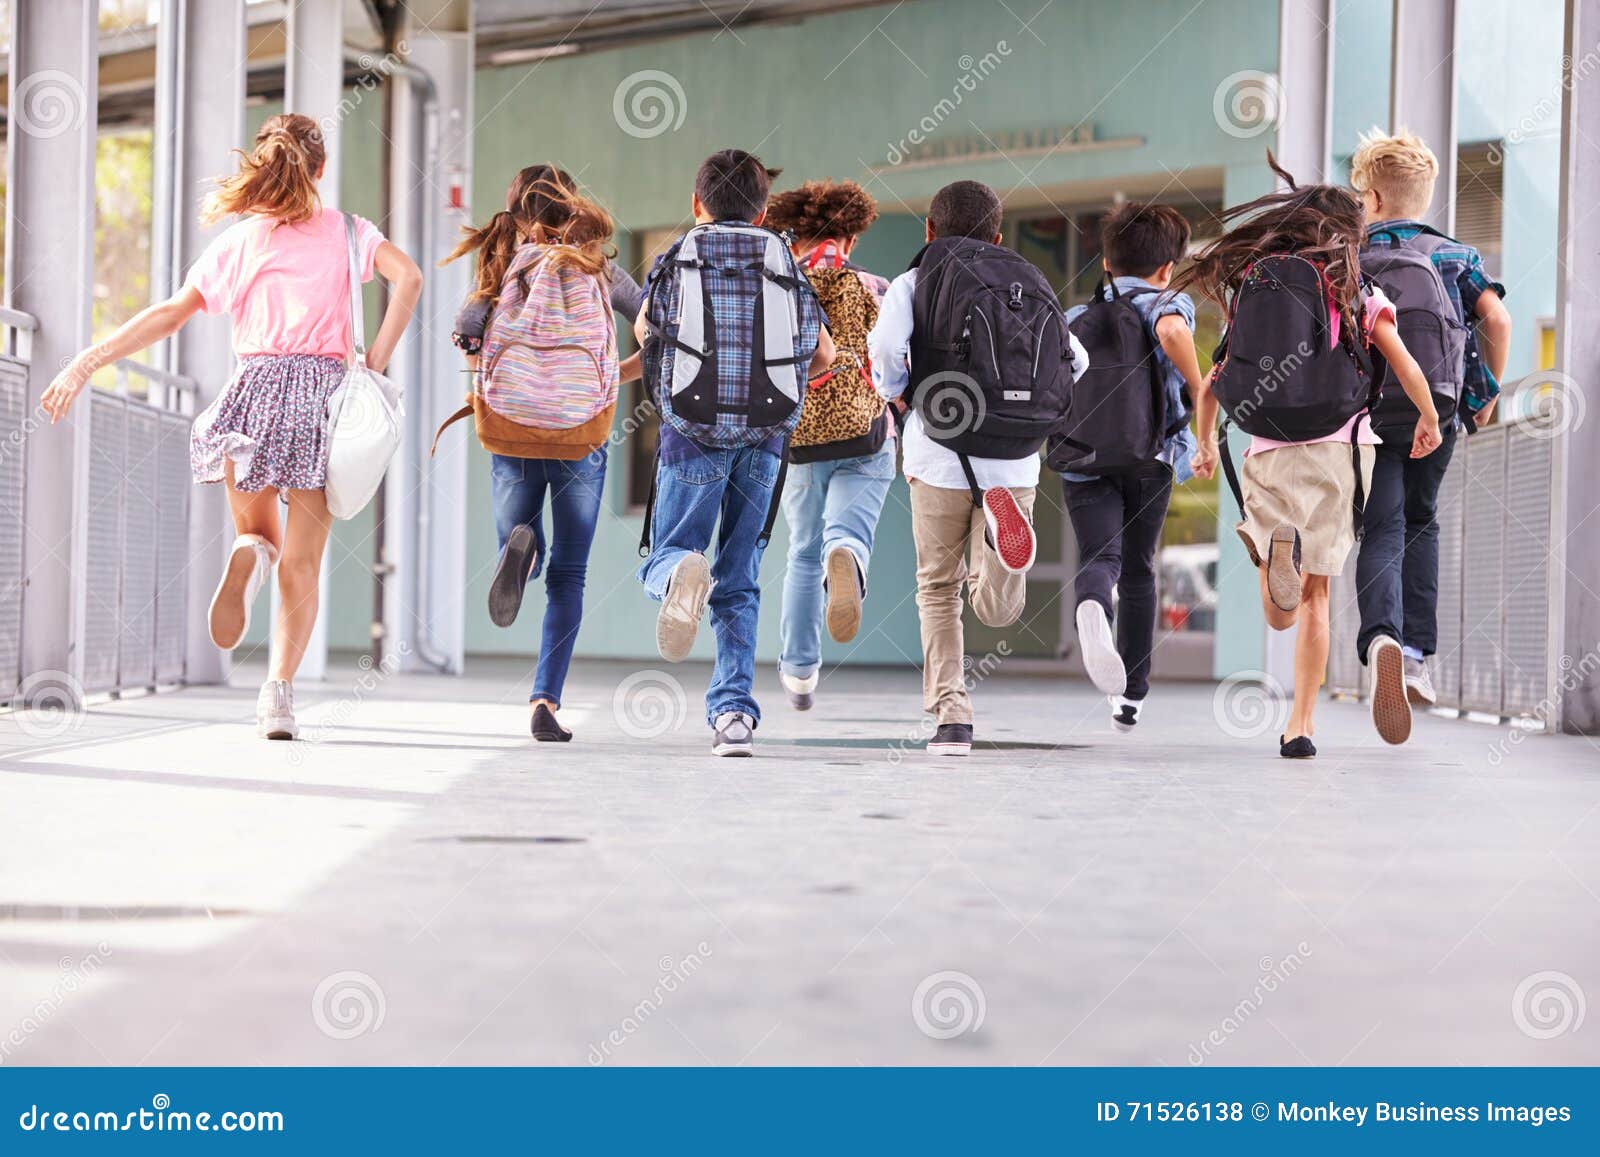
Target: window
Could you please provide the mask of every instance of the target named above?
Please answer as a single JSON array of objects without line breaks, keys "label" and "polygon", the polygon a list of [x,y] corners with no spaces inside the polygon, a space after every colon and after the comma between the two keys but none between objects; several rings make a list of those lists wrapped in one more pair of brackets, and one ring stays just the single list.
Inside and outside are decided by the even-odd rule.
[{"label": "window", "polygon": [[[627,424],[627,470],[625,478],[626,503],[629,510],[642,510],[648,501],[660,435],[660,419],[644,388],[643,381],[635,381],[624,387],[622,400],[627,409],[623,419]],[[634,234],[635,246],[633,274],[642,283],[658,257],[680,236],[682,230],[676,227],[640,230]]]},{"label": "window", "polygon": [[1455,237],[1478,249],[1488,269],[1496,271],[1500,270],[1503,245],[1503,186],[1504,164],[1499,162],[1503,155],[1498,143],[1462,145],[1458,150],[1456,194]]}]

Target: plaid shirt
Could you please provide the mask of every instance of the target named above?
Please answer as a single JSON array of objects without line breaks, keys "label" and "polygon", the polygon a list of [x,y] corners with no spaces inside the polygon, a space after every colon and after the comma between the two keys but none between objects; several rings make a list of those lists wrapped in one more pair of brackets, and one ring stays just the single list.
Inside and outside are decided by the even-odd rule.
[{"label": "plaid shirt", "polygon": [[[1463,380],[1462,405],[1468,413],[1476,413],[1500,393],[1500,385],[1480,355],[1476,336],[1477,302],[1484,291],[1492,290],[1503,299],[1506,295],[1505,287],[1484,270],[1481,256],[1475,247],[1450,238],[1430,254],[1459,319],[1467,331]],[[1369,246],[1389,248],[1410,240],[1426,230],[1422,223],[1411,220],[1395,220],[1368,225],[1367,242]]]},{"label": "plaid shirt", "polygon": [[[756,302],[760,296],[762,275],[758,269],[745,270],[733,277],[719,273],[720,266],[759,265],[764,256],[764,238],[724,233],[699,237],[700,256],[714,268],[705,270],[702,285],[718,323],[716,329],[719,402],[734,407],[748,394]],[[797,280],[796,304],[799,323],[794,342],[796,372],[803,389],[808,365],[818,345],[823,321],[820,306],[806,279],[785,248],[789,275]],[[656,281],[665,279],[659,299],[647,302],[651,322],[676,338],[677,326],[668,320],[677,317],[682,278],[665,276],[680,252],[681,240],[658,259],[646,283],[654,293]],[[669,377],[675,352],[665,342],[650,342],[646,348],[645,378],[658,392]],[[749,442],[778,452],[783,438],[798,420],[798,407],[785,428],[767,439]],[[663,423],[663,456],[674,459],[685,451]],[[731,427],[741,424],[719,418],[719,424]]]}]

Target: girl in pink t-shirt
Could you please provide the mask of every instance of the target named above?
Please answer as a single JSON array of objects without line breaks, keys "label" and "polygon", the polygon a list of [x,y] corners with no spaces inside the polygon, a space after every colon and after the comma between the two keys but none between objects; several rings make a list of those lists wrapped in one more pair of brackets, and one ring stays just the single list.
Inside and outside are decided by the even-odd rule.
[{"label": "girl in pink t-shirt", "polygon": [[[1315,755],[1313,713],[1329,654],[1329,579],[1340,572],[1355,541],[1356,495],[1369,492],[1376,437],[1364,412],[1327,437],[1293,443],[1254,438],[1242,467],[1243,517],[1236,529],[1259,573],[1264,617],[1276,631],[1299,624],[1295,645],[1293,705],[1280,740],[1280,756],[1305,759]],[[1426,378],[1399,338],[1393,305],[1379,292],[1362,287],[1358,248],[1365,234],[1361,204],[1351,191],[1328,185],[1299,186],[1269,157],[1269,163],[1287,188],[1224,211],[1228,232],[1202,249],[1176,284],[1194,287],[1224,306],[1237,293],[1255,261],[1278,255],[1301,256],[1317,267],[1327,290],[1331,350],[1366,345],[1380,353],[1420,413],[1410,455],[1422,458],[1441,444],[1437,417]],[[1202,441],[1193,466],[1199,477],[1212,477],[1218,458],[1216,423],[1219,405],[1208,378],[1196,396],[1197,427]]]},{"label": "girl in pink t-shirt", "polygon": [[[331,521],[325,499],[329,396],[342,380],[351,351],[350,274],[343,214],[322,206],[316,189],[326,158],[317,122],[296,113],[268,118],[235,174],[220,181],[204,207],[202,222],[239,217],[206,248],[173,298],[143,310],[100,344],[80,353],[54,381],[42,401],[53,422],[64,416],[96,370],[173,335],[199,311],[231,316],[237,371],[215,401],[196,418],[191,437],[191,464],[196,482],[225,484],[237,536],[208,616],[212,640],[225,651],[236,647],[247,631],[252,600],[275,565],[281,596],[268,674],[257,703],[258,733],[269,739],[295,738],[291,682],[304,654],[318,611],[318,579]],[[382,372],[408,322],[421,291],[421,274],[414,262],[363,219],[355,218],[361,280],[381,275],[392,287],[387,313],[365,357],[369,367]],[[288,509],[280,527],[279,498]]]}]

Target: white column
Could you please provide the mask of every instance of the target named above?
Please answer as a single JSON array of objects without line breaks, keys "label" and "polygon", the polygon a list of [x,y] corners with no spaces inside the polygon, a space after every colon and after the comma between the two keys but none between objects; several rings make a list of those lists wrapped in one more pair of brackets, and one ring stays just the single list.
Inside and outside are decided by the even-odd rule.
[{"label": "white column", "polygon": [[87,487],[92,390],[85,390],[65,422],[53,427],[40,417],[39,400],[63,362],[89,344],[91,334],[98,78],[98,0],[12,0],[10,32],[5,275],[6,305],[37,317],[40,326],[33,336],[27,395],[26,489],[24,496],[22,670],[25,677],[50,672],[56,694],[62,685],[81,686],[82,654],[74,645],[84,620]]},{"label": "white column", "polygon": [[1282,98],[1275,152],[1280,164],[1302,184],[1326,181],[1331,163],[1333,60],[1335,6],[1333,0],[1280,0],[1279,79]]},{"label": "white column", "polygon": [[[339,205],[341,110],[344,71],[343,0],[292,0],[288,16],[284,110],[306,115],[320,123],[327,160],[319,191],[324,205],[333,209]],[[325,555],[319,586],[320,611],[299,672],[299,678],[315,680],[325,677],[327,661],[327,619],[331,611],[329,592],[329,563]],[[276,581],[273,586],[274,614],[280,598]]]},{"label": "white column", "polygon": [[[153,215],[152,299],[175,292],[187,270],[226,223],[201,227],[198,209],[212,179],[230,168],[232,149],[243,146],[247,43],[244,0],[163,0],[157,64],[156,194]],[[225,495],[218,486],[196,487],[191,497],[189,537],[187,680],[200,684],[226,681],[230,660],[209,641],[207,608],[234,536]],[[197,314],[176,337],[170,368],[197,381],[196,412],[216,398],[228,381],[233,367],[229,322],[225,316]]]},{"label": "white column", "polygon": [[436,268],[471,217],[474,38],[470,4],[462,0],[414,0],[399,31],[404,60],[415,72],[397,75],[391,179],[392,203],[391,238],[425,270],[425,292],[397,359],[408,393],[407,439],[387,479],[389,556],[395,570],[386,590],[387,653],[410,668],[461,672],[464,663],[466,518],[469,428],[455,427],[443,438],[437,456],[429,460],[428,451],[438,424],[459,406],[466,389],[462,359],[447,340],[453,315],[471,286],[471,261]]},{"label": "white column", "polygon": [[1600,326],[1600,221],[1593,213],[1594,190],[1600,187],[1600,80],[1588,74],[1583,62],[1600,33],[1600,0],[1567,0],[1564,47],[1563,106],[1559,200],[1559,270],[1557,316],[1557,366],[1571,395],[1563,399],[1566,433],[1557,440],[1552,537],[1553,679],[1557,688],[1558,725],[1568,732],[1600,735],[1600,673],[1594,666],[1600,655],[1600,596],[1595,593],[1600,573],[1600,517],[1596,516],[1596,496],[1600,494]]},{"label": "white column", "polygon": [[1446,233],[1453,231],[1457,149],[1456,50],[1456,0],[1395,0],[1393,14],[1390,123],[1391,131],[1403,127],[1419,135],[1437,155],[1439,175],[1427,221]]}]

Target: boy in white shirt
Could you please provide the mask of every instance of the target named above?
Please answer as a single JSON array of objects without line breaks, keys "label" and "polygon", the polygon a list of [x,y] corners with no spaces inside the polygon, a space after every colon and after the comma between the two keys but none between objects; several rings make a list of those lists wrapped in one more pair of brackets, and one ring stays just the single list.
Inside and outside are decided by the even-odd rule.
[{"label": "boy in white shirt", "polygon": [[[1025,576],[1036,549],[1030,520],[1041,463],[1036,452],[1012,459],[960,455],[930,438],[922,415],[913,410],[906,417],[902,440],[903,470],[910,484],[914,541],[917,555],[917,601],[923,653],[924,710],[935,718],[937,730],[928,744],[929,754],[965,756],[971,751],[973,711],[965,680],[961,593],[968,583],[974,612],[986,626],[1001,627],[1017,622],[1025,605]],[[885,399],[899,403],[911,382],[911,348],[929,337],[915,332],[914,305],[918,271],[915,266],[891,282],[868,342],[874,386]],[[969,238],[996,246],[1001,242],[1002,204],[993,190],[976,181],[958,181],[944,187],[934,196],[926,222],[926,239]],[[1070,343],[1069,365],[1074,379],[1087,367],[1087,354],[1066,331],[1063,317],[1060,330]],[[982,505],[975,505],[974,492],[982,492]],[[956,334],[939,337],[954,343]]]}]

